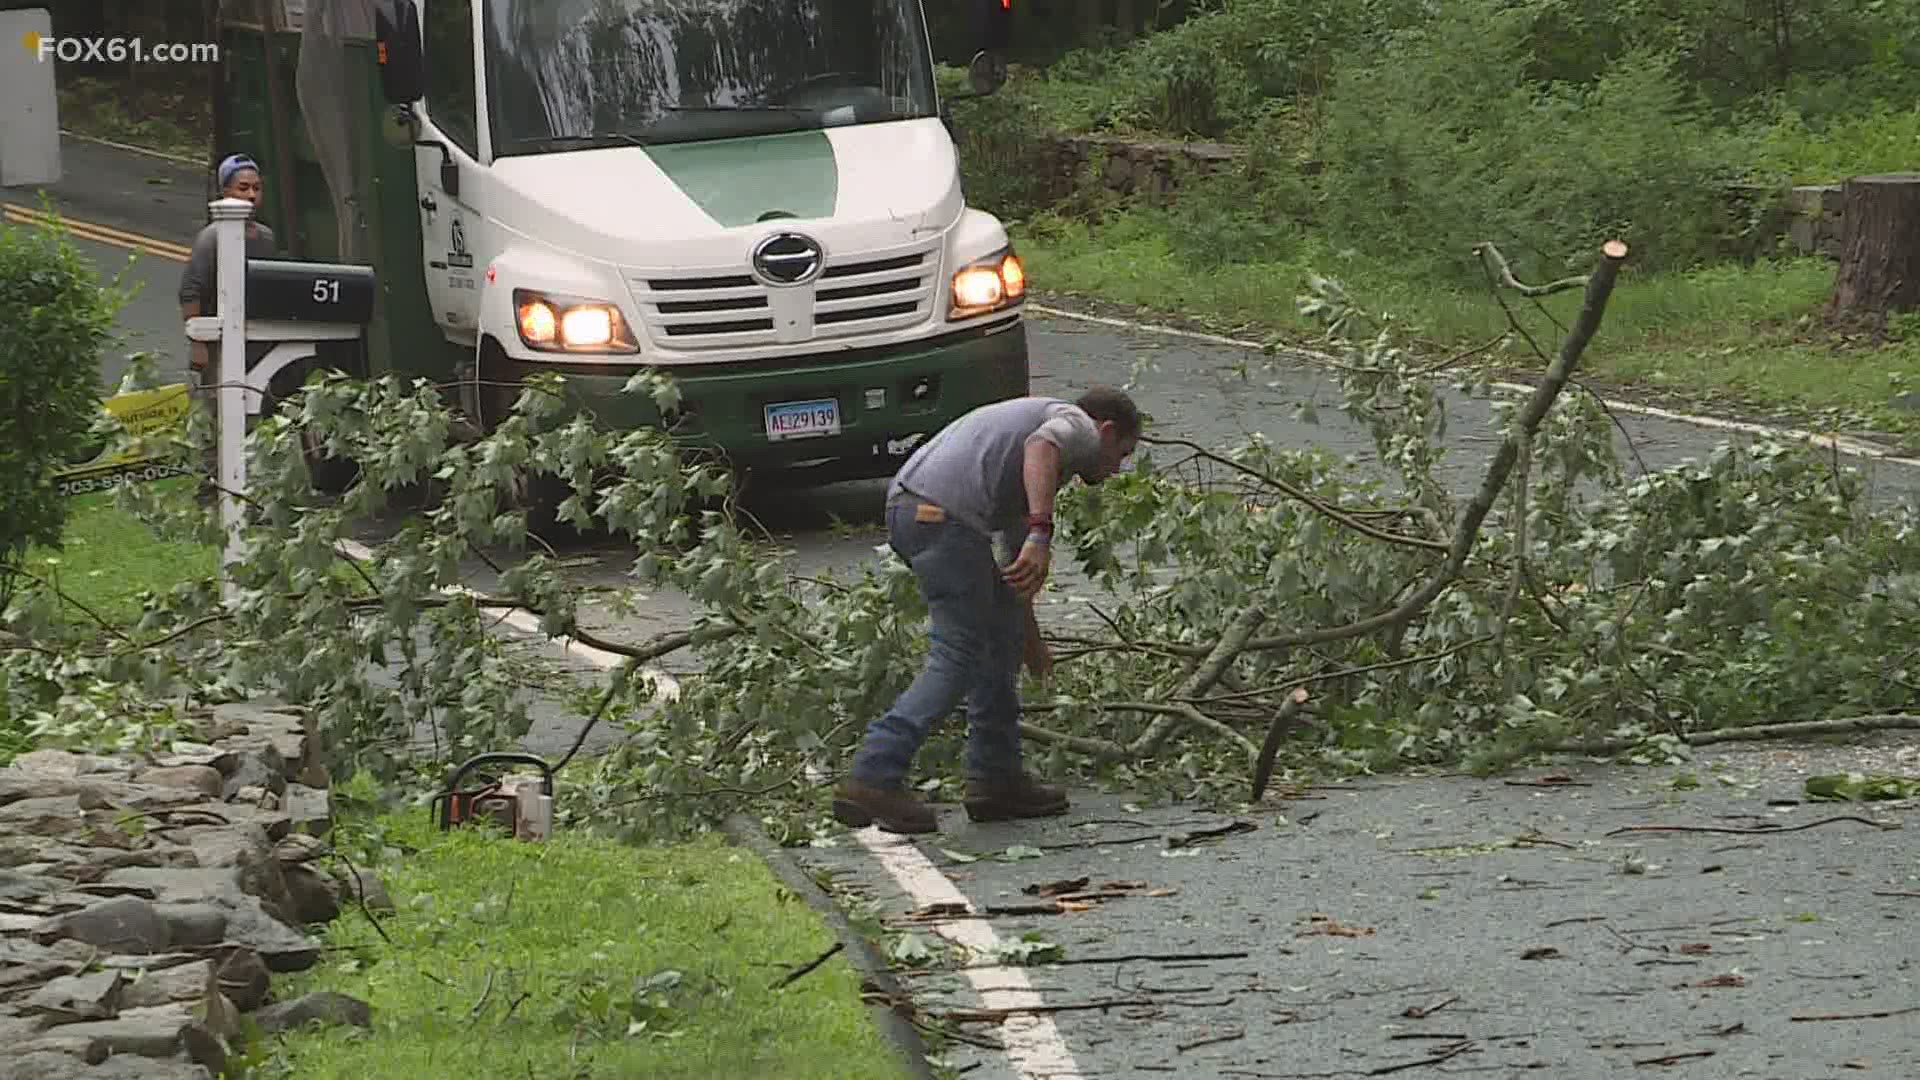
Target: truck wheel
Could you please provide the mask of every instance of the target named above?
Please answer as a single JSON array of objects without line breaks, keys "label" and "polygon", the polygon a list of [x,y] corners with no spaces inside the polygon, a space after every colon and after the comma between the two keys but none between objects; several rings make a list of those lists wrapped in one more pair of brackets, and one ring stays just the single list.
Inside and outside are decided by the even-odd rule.
[{"label": "truck wheel", "polygon": [[[302,431],[303,456],[313,490],[323,494],[337,495],[349,489],[361,474],[358,463],[350,459],[328,456],[316,435]],[[300,395],[299,383],[279,396],[270,389],[263,397],[261,416],[271,415],[279,411],[282,401],[298,402]],[[305,373],[301,372],[298,377],[304,379]]]}]

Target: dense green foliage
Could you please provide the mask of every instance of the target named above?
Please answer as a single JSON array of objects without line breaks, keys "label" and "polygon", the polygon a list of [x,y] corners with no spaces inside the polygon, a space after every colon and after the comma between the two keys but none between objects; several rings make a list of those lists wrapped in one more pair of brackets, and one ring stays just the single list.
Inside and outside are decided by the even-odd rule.
[{"label": "dense green foliage", "polygon": [[114,329],[114,320],[123,298],[117,291],[102,288],[93,268],[69,242],[63,230],[0,226],[0,508],[0,610],[4,610],[29,546],[59,544],[69,504],[56,487],[55,473],[98,450],[89,434],[103,414],[99,392],[99,358]]},{"label": "dense green foliage", "polygon": [[1404,272],[1463,283],[1480,274],[1465,249],[1482,238],[1501,243],[1522,275],[1554,276],[1603,237],[1619,234],[1635,244],[1638,274],[1767,252],[1766,237],[1750,236],[1768,200],[1733,199],[1734,184],[1771,192],[1789,182],[1830,181],[1854,172],[1907,170],[1920,120],[1920,4],[1857,0],[1817,5],[1796,0],[1469,0],[1437,6],[1402,0],[1223,0],[1173,27],[1118,48],[1073,49],[1043,68],[1021,68],[1001,96],[956,107],[972,195],[989,208],[1020,221],[1054,210],[1106,222],[1117,208],[1073,185],[1046,150],[1054,133],[1223,140],[1251,148],[1242,165],[1182,187],[1174,210],[1149,214],[1197,265],[1272,257],[1310,232],[1331,247],[1402,262]]}]

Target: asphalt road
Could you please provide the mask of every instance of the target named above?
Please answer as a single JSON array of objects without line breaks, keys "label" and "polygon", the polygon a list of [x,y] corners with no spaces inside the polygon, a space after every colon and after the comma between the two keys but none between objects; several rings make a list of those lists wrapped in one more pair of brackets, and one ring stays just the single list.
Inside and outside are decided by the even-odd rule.
[{"label": "asphalt road", "polygon": [[[1129,809],[1123,797],[1081,793],[1072,815],[1039,823],[969,825],[956,806],[942,807],[942,834],[910,841],[866,830],[836,847],[799,850],[802,867],[831,880],[844,905],[880,919],[904,989],[923,1019],[958,1030],[944,1057],[972,1080],[1177,1077],[1181,1080],[1457,1075],[1588,1080],[1638,1075],[1780,1079],[1920,1076],[1920,962],[1907,921],[1920,915],[1920,844],[1912,805],[1807,803],[1802,787],[1808,774],[1862,769],[1920,772],[1913,740],[1882,739],[1862,749],[1764,747],[1703,752],[1690,767],[1636,768],[1579,763],[1497,779],[1407,776],[1285,792],[1246,813],[1223,817],[1179,807]],[[1654,826],[1703,831],[1615,833]]]}]

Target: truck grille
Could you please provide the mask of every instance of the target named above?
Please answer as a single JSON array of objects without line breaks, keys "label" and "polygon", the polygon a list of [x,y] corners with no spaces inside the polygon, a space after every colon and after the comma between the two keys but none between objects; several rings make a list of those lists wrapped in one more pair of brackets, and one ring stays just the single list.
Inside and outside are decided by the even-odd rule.
[{"label": "truck grille", "polygon": [[698,350],[837,339],[898,329],[928,319],[939,273],[938,242],[902,252],[871,254],[840,261],[829,258],[819,277],[809,285],[789,290],[804,299],[798,309],[812,320],[784,339],[776,332],[774,291],[745,274],[684,276],[632,273],[629,280],[649,329],[679,349]]}]

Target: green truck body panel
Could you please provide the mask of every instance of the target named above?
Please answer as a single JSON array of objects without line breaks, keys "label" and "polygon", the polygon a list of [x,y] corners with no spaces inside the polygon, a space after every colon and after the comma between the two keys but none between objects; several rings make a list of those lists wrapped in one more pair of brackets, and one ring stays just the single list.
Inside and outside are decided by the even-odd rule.
[{"label": "green truck body panel", "polygon": [[[371,262],[377,273],[376,303],[363,347],[323,348],[319,363],[377,377],[394,372],[450,385],[476,357],[474,349],[449,342],[435,322],[424,278],[421,221],[414,148],[408,138],[389,138],[393,112],[382,96],[374,42],[350,39],[347,87],[353,112],[360,260],[341,259],[334,202],[306,131],[295,84],[301,37],[295,32],[264,33],[254,26],[225,24],[220,31],[225,97],[217,108],[216,150],[251,154],[267,169],[262,219],[277,228],[287,256],[314,260]],[[846,478],[889,476],[905,458],[885,452],[933,432],[973,407],[1030,392],[1026,326],[1011,316],[1004,322],[879,350],[825,351],[764,362],[670,367],[689,409],[675,429],[763,472],[806,466],[809,475]],[[816,131],[788,137],[806,182],[796,185],[790,170],[756,179],[734,145],[716,144],[650,148],[649,153],[694,192],[720,225],[737,225],[739,197],[777,184],[800,212],[832,207],[835,174],[831,147]],[[620,393],[637,367],[534,364],[508,361],[502,351],[482,345],[478,357],[482,381],[543,371],[559,373],[600,424],[618,430],[662,421],[645,395]],[[843,429],[840,435],[772,442],[765,435],[763,404],[827,398],[837,400]],[[481,425],[499,422],[501,394],[483,397]],[[279,87],[270,86],[265,47],[270,35],[276,48],[271,68]],[[923,383],[932,389],[919,399],[913,389]]]}]

